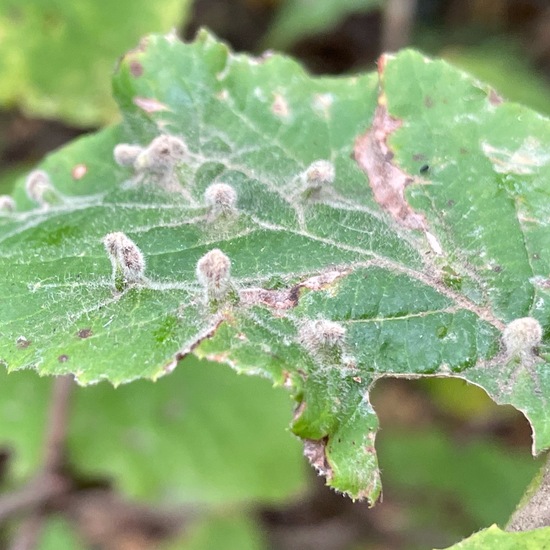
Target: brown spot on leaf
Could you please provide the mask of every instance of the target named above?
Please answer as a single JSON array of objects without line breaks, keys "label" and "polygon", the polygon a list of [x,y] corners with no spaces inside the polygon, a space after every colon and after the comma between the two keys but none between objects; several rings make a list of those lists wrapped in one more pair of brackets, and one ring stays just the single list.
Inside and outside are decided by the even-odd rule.
[{"label": "brown spot on leaf", "polygon": [[140,77],[143,73],[143,67],[141,63],[135,60],[130,62],[129,68],[131,73],[134,77]]},{"label": "brown spot on leaf", "polygon": [[92,328],[85,328],[78,331],[77,336],[82,339],[85,339],[90,337],[93,333],[91,329]]},{"label": "brown spot on leaf", "polygon": [[58,357],[59,364],[60,363],[64,363],[68,361],[70,356],[63,354]]},{"label": "brown spot on leaf", "polygon": [[491,88],[489,91],[488,98],[491,105],[497,106],[501,104],[503,102],[503,98],[493,89]]},{"label": "brown spot on leaf", "polygon": [[274,97],[274,100],[272,104],[272,112],[277,116],[284,118],[288,118],[290,111],[287,100],[281,94],[277,93]]},{"label": "brown spot on leaf", "polygon": [[434,104],[434,102],[430,95],[424,97],[424,104],[426,107],[427,108],[432,108]]},{"label": "brown spot on leaf", "polygon": [[31,343],[30,339],[29,341],[25,336],[19,336],[16,340],[16,346],[20,349],[25,349],[29,347]]},{"label": "brown spot on leaf", "polygon": [[139,108],[148,113],[152,113],[160,111],[166,111],[170,109],[164,104],[153,98],[133,97],[133,103]]},{"label": "brown spot on leaf", "polygon": [[534,281],[534,284],[539,287],[545,289],[550,289],[550,279],[546,279],[542,278]]},{"label": "brown spot on leaf", "polygon": [[342,270],[334,270],[315,276],[311,277],[299,283],[288,289],[279,289],[275,290],[259,288],[244,289],[240,291],[240,303],[247,306],[262,305],[275,309],[290,309],[297,306],[302,288],[317,291],[327,287],[334,283],[337,279],[346,275],[350,271]]},{"label": "brown spot on leaf", "polygon": [[355,160],[368,177],[369,183],[376,201],[400,225],[409,229],[427,229],[424,216],[415,212],[407,202],[404,195],[405,188],[414,181],[412,177],[389,161],[388,156],[391,152],[388,145],[388,137],[401,126],[401,122],[390,116],[383,103],[378,105],[372,126],[367,133],[357,138],[354,150]]},{"label": "brown spot on leaf", "polygon": [[86,175],[87,171],[87,166],[84,164],[78,164],[73,167],[71,174],[74,180],[79,180],[83,178]]},{"label": "brown spot on leaf", "polygon": [[332,478],[333,472],[326,457],[326,448],[328,441],[328,437],[318,440],[304,439],[304,455],[319,474],[324,476],[329,480]]}]

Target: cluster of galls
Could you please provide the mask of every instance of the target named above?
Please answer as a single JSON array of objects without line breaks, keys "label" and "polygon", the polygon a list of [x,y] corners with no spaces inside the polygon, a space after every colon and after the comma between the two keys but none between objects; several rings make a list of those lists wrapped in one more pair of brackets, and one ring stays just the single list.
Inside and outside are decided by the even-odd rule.
[{"label": "cluster of galls", "polygon": [[[133,285],[147,282],[145,275],[146,262],[143,254],[136,244],[122,232],[114,232],[106,235],[103,240],[103,244],[111,262],[113,270],[112,275],[115,288],[119,292]],[[233,289],[230,277],[231,261],[220,249],[213,249],[207,253],[198,261],[196,269],[197,279],[204,289],[206,301],[210,304],[218,304],[224,301]]]}]

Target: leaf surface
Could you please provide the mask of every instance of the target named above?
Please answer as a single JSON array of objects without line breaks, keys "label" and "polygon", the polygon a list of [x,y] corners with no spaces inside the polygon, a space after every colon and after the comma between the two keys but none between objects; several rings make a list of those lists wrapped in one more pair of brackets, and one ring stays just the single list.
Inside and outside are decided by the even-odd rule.
[{"label": "leaf surface", "polygon": [[[478,385],[499,403],[509,403],[524,412],[534,427],[534,452],[550,446],[548,403],[550,381],[545,342],[504,347],[501,334],[511,320],[531,316],[546,330],[549,314],[550,233],[547,228],[550,126],[547,119],[519,105],[502,103],[494,91],[451,67],[411,51],[380,59],[379,73],[343,79],[312,79],[292,60],[278,56],[256,59],[233,54],[204,32],[188,46],[170,37],[151,36],[123,58],[114,79],[114,91],[125,120],[121,125],[80,140],[46,159],[43,166],[56,190],[49,206],[36,207],[20,185],[14,194],[18,209],[0,218],[0,290],[6,298],[0,313],[0,357],[10,370],[32,366],[42,374],[74,373],[83,385],[107,379],[115,384],[166,375],[189,353],[261,376],[290,389],[298,404],[291,429],[305,440],[306,455],[332,486],[355,497],[374,501],[381,491],[374,446],[378,420],[369,400],[369,390],[380,376],[458,376]],[[146,271],[114,276],[102,239],[111,232],[125,232],[146,260]],[[185,154],[167,173],[150,171],[153,140],[162,133],[184,141]],[[121,142],[147,148],[134,167],[118,166],[113,159],[113,148]],[[231,260],[230,280],[218,253],[216,274],[196,276],[197,262],[213,249],[219,249]],[[207,202],[212,184],[229,184],[237,204],[221,212]]]},{"label": "leaf surface", "polygon": [[550,528],[544,528],[531,531],[512,533],[503,531],[494,525],[486,529],[475,534],[461,542],[448,548],[448,550],[531,550],[543,549],[547,547],[550,534]]}]

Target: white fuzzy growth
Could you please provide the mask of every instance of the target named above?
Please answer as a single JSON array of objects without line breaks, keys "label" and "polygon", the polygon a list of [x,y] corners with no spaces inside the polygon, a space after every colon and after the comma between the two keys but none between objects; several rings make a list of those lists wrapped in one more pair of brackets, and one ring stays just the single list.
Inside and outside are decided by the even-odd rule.
[{"label": "white fuzzy growth", "polygon": [[146,149],[139,154],[134,163],[135,169],[139,171],[147,171],[159,174],[166,174],[171,172],[177,163],[182,161],[187,153],[187,146],[180,138],[169,135],[161,135],[153,140]]},{"label": "white fuzzy growth", "polygon": [[316,160],[306,170],[304,173],[304,178],[309,187],[321,187],[324,185],[333,183],[335,178],[335,168],[333,163],[327,160]]},{"label": "white fuzzy growth", "polygon": [[537,320],[531,317],[526,317],[514,320],[507,325],[503,332],[502,338],[507,353],[509,357],[518,357],[524,359],[534,356],[535,350],[541,343],[543,332],[541,325]]},{"label": "white fuzzy growth", "polygon": [[213,249],[207,253],[198,261],[196,271],[197,278],[201,285],[205,287],[209,299],[221,299],[226,295],[230,288],[230,275],[231,261],[220,249]]},{"label": "white fuzzy growth", "polygon": [[223,183],[217,183],[211,185],[205,190],[204,197],[206,205],[210,208],[212,214],[216,216],[220,214],[233,212],[235,209],[237,201],[237,194],[234,188],[227,184]]},{"label": "white fuzzy growth", "polygon": [[9,212],[11,212],[15,210],[16,204],[12,197],[11,197],[7,195],[0,195],[0,211]]},{"label": "white fuzzy growth", "polygon": [[141,146],[123,143],[116,145],[113,151],[113,155],[115,160],[119,165],[124,166],[133,166],[135,162],[139,155],[143,152],[143,148]]},{"label": "white fuzzy growth", "polygon": [[120,269],[126,282],[133,283],[141,281],[143,277],[145,269],[145,259],[142,253],[135,243],[122,232],[114,232],[106,235],[103,240],[104,245],[113,266],[113,277],[116,277],[117,270]]},{"label": "white fuzzy growth", "polygon": [[49,175],[43,170],[33,170],[27,177],[25,186],[27,195],[31,200],[37,203],[41,206],[48,206],[47,194],[53,192],[54,188],[51,182]]},{"label": "white fuzzy growth", "polygon": [[304,323],[300,329],[299,334],[299,340],[306,349],[313,353],[317,353],[323,350],[339,348],[342,348],[345,340],[346,330],[341,324],[328,320],[321,319],[317,320],[311,320]]}]

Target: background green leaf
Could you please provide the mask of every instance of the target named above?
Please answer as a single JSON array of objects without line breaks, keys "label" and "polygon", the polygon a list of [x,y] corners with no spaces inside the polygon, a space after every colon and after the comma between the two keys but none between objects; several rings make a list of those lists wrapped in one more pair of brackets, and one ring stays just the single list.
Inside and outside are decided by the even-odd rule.
[{"label": "background green leaf", "polygon": [[4,106],[17,106],[36,116],[60,118],[76,126],[88,126],[109,123],[117,118],[117,108],[111,97],[110,78],[116,59],[145,33],[167,31],[180,24],[187,11],[188,0],[160,0],[153,2],[142,0],[118,0],[114,3],[107,0],[81,0],[77,2],[33,0],[4,0],[0,5],[0,34],[2,38],[2,55],[0,59],[0,103]]},{"label": "background green leaf", "polygon": [[336,26],[347,16],[353,13],[367,12],[379,8],[384,5],[384,0],[284,0],[269,31],[263,41],[264,46],[282,49],[287,48],[305,36],[317,34]]},{"label": "background green leaf", "polygon": [[[105,383],[75,391],[68,443],[70,462],[83,476],[110,480],[127,495],[138,499],[171,503],[209,504],[278,501],[298,493],[304,487],[304,464],[299,443],[286,433],[290,411],[289,398],[281,391],[273,391],[268,381],[250,377],[236,377],[228,369],[204,361],[190,360],[171,376],[154,383],[142,381],[116,389]],[[34,474],[42,460],[43,433],[51,383],[51,378],[39,378],[31,371],[1,375],[0,394],[0,442],[15,451],[12,473],[13,479],[27,478]]]},{"label": "background green leaf", "polygon": [[224,548],[224,550],[261,550],[266,548],[262,533],[251,519],[242,514],[228,514],[224,516],[212,517],[192,526],[189,531],[180,542],[167,545],[165,550],[210,550],[214,548]]}]

